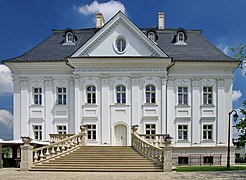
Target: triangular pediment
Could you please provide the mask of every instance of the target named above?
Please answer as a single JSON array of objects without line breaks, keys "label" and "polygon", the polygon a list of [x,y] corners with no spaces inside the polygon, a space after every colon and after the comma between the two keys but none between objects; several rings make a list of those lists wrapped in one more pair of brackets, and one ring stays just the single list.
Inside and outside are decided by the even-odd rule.
[{"label": "triangular pediment", "polygon": [[[136,56],[141,57],[168,57],[165,52],[164,52],[152,41],[139,29],[120,11],[110,20],[93,36],[73,54],[72,57],[78,57],[89,56],[93,57],[108,56],[127,56],[127,57],[131,56],[136,57]],[[117,46],[117,40],[124,39],[126,44],[125,48],[123,52],[119,52]]]}]

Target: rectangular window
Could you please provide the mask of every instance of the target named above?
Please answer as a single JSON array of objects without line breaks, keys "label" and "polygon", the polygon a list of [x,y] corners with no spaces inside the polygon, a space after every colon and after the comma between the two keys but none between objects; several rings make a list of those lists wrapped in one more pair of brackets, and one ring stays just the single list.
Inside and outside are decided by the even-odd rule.
[{"label": "rectangular window", "polygon": [[88,137],[89,140],[96,140],[96,125],[95,125],[89,124],[91,125],[87,125],[87,129]]},{"label": "rectangular window", "polygon": [[187,140],[188,138],[188,125],[178,125],[178,139],[181,140]]},{"label": "rectangular window", "polygon": [[203,140],[212,140],[212,125],[203,125]]},{"label": "rectangular window", "polygon": [[156,133],[156,125],[154,124],[146,124],[145,126],[146,136],[147,134],[146,138],[148,139],[152,138],[150,139],[155,139],[155,136],[151,136],[151,135],[155,135]]},{"label": "rectangular window", "polygon": [[204,163],[207,164],[213,164],[213,156],[204,156]]},{"label": "rectangular window", "polygon": [[203,104],[213,104],[212,93],[212,87],[203,87]]},{"label": "rectangular window", "polygon": [[178,104],[188,104],[188,87],[178,87]]},{"label": "rectangular window", "polygon": [[57,130],[58,134],[67,134],[66,131],[66,126],[57,126]]},{"label": "rectangular window", "polygon": [[33,88],[33,92],[34,104],[37,105],[42,105],[42,88]]},{"label": "rectangular window", "polygon": [[66,88],[57,88],[57,104],[60,105],[66,105]]},{"label": "rectangular window", "polygon": [[38,125],[39,126],[33,126],[34,138],[36,140],[42,140],[42,126]]},{"label": "rectangular window", "polygon": [[181,165],[188,165],[188,157],[178,157],[178,164]]}]

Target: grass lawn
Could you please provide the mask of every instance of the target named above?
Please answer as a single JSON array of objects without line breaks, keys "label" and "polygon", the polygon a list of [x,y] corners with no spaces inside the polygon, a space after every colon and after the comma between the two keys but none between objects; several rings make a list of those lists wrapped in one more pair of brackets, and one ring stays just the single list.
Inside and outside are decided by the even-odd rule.
[{"label": "grass lawn", "polygon": [[246,170],[246,166],[231,166],[230,169],[228,169],[224,166],[183,166],[181,167],[177,167],[176,172],[188,172],[203,171],[221,171],[236,170]]}]

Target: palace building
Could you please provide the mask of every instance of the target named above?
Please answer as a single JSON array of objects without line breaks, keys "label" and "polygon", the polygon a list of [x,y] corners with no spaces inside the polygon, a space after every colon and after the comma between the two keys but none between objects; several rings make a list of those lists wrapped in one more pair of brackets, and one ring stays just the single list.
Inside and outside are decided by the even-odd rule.
[{"label": "palace building", "polygon": [[[80,130],[80,125],[87,125],[88,139],[87,143],[91,146],[131,146],[131,125],[139,125],[138,133],[149,135],[147,139],[151,141],[155,134],[168,134],[172,137],[173,155],[185,164],[187,161],[186,157],[196,154],[200,154],[208,158],[204,161],[212,162],[211,157],[220,156],[225,160],[227,148],[228,113],[232,108],[232,96],[233,70],[239,65],[237,61],[227,56],[203,37],[201,30],[191,30],[182,28],[170,29],[165,27],[164,19],[164,13],[158,13],[158,23],[157,27],[138,28],[126,15],[120,11],[105,24],[102,14],[96,13],[96,28],[53,30],[52,35],[24,54],[3,62],[13,71],[14,93],[14,139],[18,139],[22,136],[28,136],[35,140],[44,141],[50,141],[50,134],[77,134]],[[234,158],[234,148],[231,153]]]}]

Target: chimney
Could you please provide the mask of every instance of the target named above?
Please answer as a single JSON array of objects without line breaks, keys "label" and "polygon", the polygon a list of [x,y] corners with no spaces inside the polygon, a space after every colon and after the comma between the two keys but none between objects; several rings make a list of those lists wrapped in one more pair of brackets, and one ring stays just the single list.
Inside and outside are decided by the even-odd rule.
[{"label": "chimney", "polygon": [[101,28],[104,24],[104,18],[102,14],[103,13],[97,12],[96,17],[96,28]]},{"label": "chimney", "polygon": [[164,23],[164,12],[159,12],[158,15],[158,29],[164,29],[165,28]]}]

